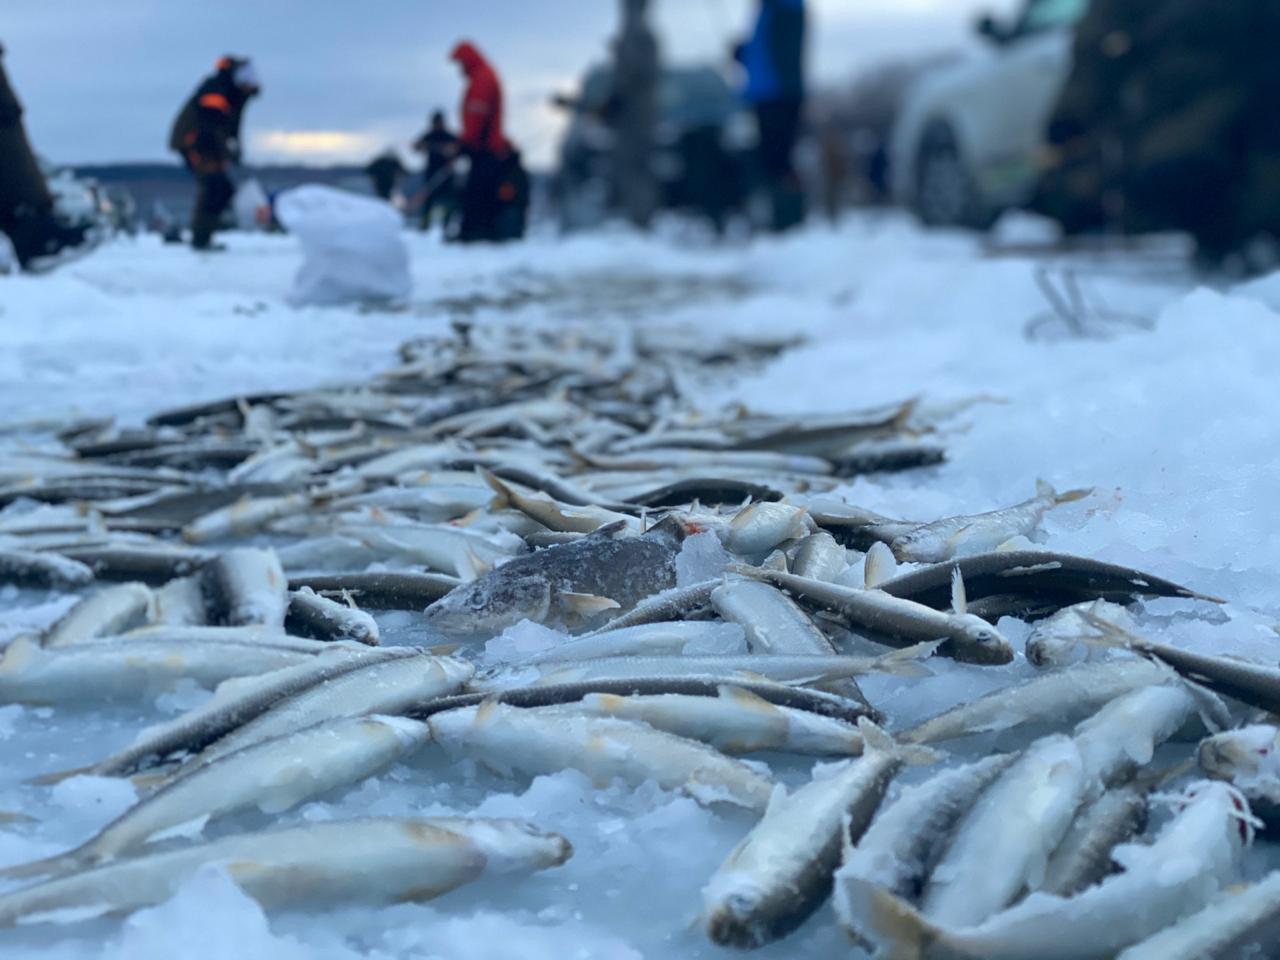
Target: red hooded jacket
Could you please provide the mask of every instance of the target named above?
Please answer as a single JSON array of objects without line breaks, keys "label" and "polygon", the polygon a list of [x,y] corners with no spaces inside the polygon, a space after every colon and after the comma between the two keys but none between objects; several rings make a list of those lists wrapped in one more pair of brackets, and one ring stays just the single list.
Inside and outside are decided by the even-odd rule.
[{"label": "red hooded jacket", "polygon": [[459,140],[464,148],[498,154],[506,152],[507,143],[502,130],[502,95],[500,82],[494,70],[470,42],[460,42],[452,52],[449,59],[459,62],[469,81],[463,95],[461,108],[462,130]]}]

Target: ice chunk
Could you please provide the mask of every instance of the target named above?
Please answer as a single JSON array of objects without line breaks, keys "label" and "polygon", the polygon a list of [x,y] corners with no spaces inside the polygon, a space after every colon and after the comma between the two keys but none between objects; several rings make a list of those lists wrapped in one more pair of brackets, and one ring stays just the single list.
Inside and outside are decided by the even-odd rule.
[{"label": "ice chunk", "polygon": [[691,586],[722,576],[731,559],[714,532],[704,531],[692,535],[686,538],[676,559],[677,587]]},{"label": "ice chunk", "polygon": [[112,943],[105,953],[110,960],[168,960],[178,955],[188,960],[303,960],[312,955],[296,939],[273,934],[261,907],[241,890],[221,866],[205,865],[184,882],[172,898],[157,906],[135,912],[124,924],[119,941]]},{"label": "ice chunk", "polygon": [[53,787],[50,796],[51,803],[66,812],[70,819],[95,827],[101,827],[121,814],[137,801],[137,792],[129,780],[95,776],[80,775],[65,780]]},{"label": "ice chunk", "polygon": [[485,644],[484,653],[484,662],[493,664],[515,662],[551,649],[567,641],[568,637],[562,633],[527,619],[506,628],[502,633]]},{"label": "ice chunk", "polygon": [[709,629],[684,645],[682,652],[686,655],[731,655],[748,653],[745,632],[741,625],[734,623],[712,624],[713,629]]}]

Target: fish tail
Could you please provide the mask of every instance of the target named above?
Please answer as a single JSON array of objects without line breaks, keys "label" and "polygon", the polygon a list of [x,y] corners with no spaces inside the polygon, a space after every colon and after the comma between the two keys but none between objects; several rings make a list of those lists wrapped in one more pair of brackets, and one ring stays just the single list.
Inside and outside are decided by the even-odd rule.
[{"label": "fish tail", "polygon": [[865,943],[869,941],[879,948],[875,955],[883,960],[925,960],[939,955],[933,948],[942,937],[941,932],[917,912],[910,904],[870,881],[855,876],[842,879],[847,915],[842,917],[842,926],[854,940]]},{"label": "fish tail", "polygon": [[878,751],[895,755],[904,762],[913,765],[926,765],[936,763],[943,757],[939,752],[925,746],[901,743],[866,717],[859,717],[858,728],[863,740],[865,751]]},{"label": "fish tail", "polygon": [[92,765],[44,774],[27,779],[25,783],[31,785],[53,785],[75,776],[91,774],[93,770]]}]

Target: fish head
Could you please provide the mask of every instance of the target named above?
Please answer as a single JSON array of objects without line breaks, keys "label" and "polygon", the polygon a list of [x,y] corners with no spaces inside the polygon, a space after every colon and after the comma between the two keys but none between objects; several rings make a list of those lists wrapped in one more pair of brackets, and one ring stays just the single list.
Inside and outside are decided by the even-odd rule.
[{"label": "fish head", "polygon": [[758,913],[762,897],[758,891],[740,888],[716,898],[716,903],[706,912],[706,929],[708,937],[718,945],[742,948],[754,948],[762,945],[767,939],[765,932],[759,929]]},{"label": "fish head", "polygon": [[1265,776],[1276,777],[1280,772],[1280,730],[1271,725],[1259,724],[1244,727],[1210,736],[1201,742],[1198,754],[1199,765],[1204,772],[1215,779],[1242,782],[1254,781]]},{"label": "fish head", "polygon": [[1012,647],[995,626],[973,614],[954,614],[954,619],[959,627],[959,644],[955,644],[955,658],[960,661],[987,665],[996,665],[1007,664],[1013,660]]},{"label": "fish head", "polygon": [[549,583],[542,577],[505,577],[498,571],[457,587],[425,610],[427,625],[447,635],[495,635],[524,619],[540,622],[545,621],[551,606],[552,591]]}]

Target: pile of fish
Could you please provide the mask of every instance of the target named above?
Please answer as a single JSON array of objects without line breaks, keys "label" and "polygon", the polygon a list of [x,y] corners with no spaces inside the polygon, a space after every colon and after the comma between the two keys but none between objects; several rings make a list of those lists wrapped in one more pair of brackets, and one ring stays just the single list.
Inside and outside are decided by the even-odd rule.
[{"label": "pile of fish", "polygon": [[[704,887],[703,927],[715,944],[752,949],[790,935],[829,902],[854,951],[908,958],[1237,956],[1280,916],[1277,875],[1237,888],[1254,831],[1280,823],[1280,668],[1180,649],[1143,636],[1133,615],[1146,598],[1175,598],[1193,612],[1222,601],[1149,573],[1046,549],[1034,539],[1047,512],[1088,495],[1038,484],[1031,499],[993,512],[916,522],[879,515],[836,495],[857,474],[927,468],[943,460],[950,410],[927,410],[917,399],[836,415],[772,415],[700,407],[707,386],[779,354],[787,341],[752,337],[713,342],[691,332],[603,324],[520,330],[466,326],[404,346],[401,366],[366,384],[242,397],[159,413],[138,430],[99,421],[64,426],[0,461],[0,584],[81,594],[74,606],[42,632],[13,638],[0,656],[0,702],[76,707],[117,700],[148,710],[155,696],[184,682],[215,690],[208,700],[81,770],[47,772],[46,785],[77,773],[134,778],[142,799],[80,847],[0,872],[16,888],[0,893],[0,926],[122,913],[166,899],[200,864],[221,863],[248,894],[267,906],[424,900],[483,877],[553,868],[571,856],[570,840],[526,822],[476,817],[368,818],[222,835],[215,823],[251,809],[276,814],[370,778],[425,750],[477,762],[513,779],[576,769],[598,785],[653,783],[702,803],[755,811],[759,819]],[[892,677],[903,697],[917,680],[948,669],[1003,677],[996,691],[910,724],[863,694],[869,678]],[[1032,678],[998,624],[1011,616],[1032,624],[1023,650]],[[778,757],[819,758],[806,782],[786,786]],[[388,610],[412,619],[411,643],[381,643]],[[190,824],[214,825],[214,840],[184,840]]]}]

